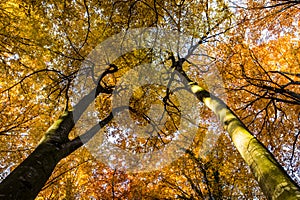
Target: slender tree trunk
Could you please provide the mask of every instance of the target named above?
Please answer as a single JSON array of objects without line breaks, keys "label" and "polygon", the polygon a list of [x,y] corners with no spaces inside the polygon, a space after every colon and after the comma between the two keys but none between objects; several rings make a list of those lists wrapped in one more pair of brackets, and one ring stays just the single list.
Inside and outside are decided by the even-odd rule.
[{"label": "slender tree trunk", "polygon": [[228,106],[220,99],[214,96],[194,82],[193,83],[182,69],[177,70],[189,81],[190,89],[197,97],[201,101],[217,115],[224,128],[229,134],[235,146],[245,161],[250,167],[256,178],[263,192],[268,199],[277,200],[293,200],[300,199],[300,188],[288,175],[282,167],[276,160],[271,152],[261,143],[257,140]]}]

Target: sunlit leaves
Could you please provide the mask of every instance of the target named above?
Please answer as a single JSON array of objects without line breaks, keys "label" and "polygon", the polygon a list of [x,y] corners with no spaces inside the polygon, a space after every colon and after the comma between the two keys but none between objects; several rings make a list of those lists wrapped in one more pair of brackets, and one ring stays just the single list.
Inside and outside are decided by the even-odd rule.
[{"label": "sunlit leaves", "polygon": [[[155,0],[147,1],[85,1],[39,1],[11,0],[0,4],[0,111],[1,171],[10,171],[31,152],[49,126],[62,112],[66,107],[71,108],[74,102],[68,102],[68,97],[74,95],[77,82],[74,79],[79,68],[84,65],[83,61],[93,48],[110,36],[125,30],[143,27],[154,27],[175,30],[192,37],[196,42],[204,43],[208,55],[202,55],[200,51],[195,50],[183,67],[191,78],[204,87],[208,87],[203,77],[203,73],[210,70],[210,66],[217,66],[225,82],[229,97],[227,102],[249,128],[278,158],[298,182],[299,166],[299,122],[299,52],[299,5],[286,1],[250,1],[246,2],[214,0],[192,1]],[[191,147],[186,147],[190,152],[160,171],[140,174],[129,174],[98,163],[84,150],[80,150],[61,162],[39,197],[44,198],[106,199],[117,198],[121,199],[186,198],[207,198],[212,197],[216,199],[263,198],[258,190],[255,182],[225,134],[221,136],[221,132],[209,111],[205,110],[201,115],[202,119],[198,132]],[[169,93],[169,101],[162,121],[167,123],[158,124],[161,130],[156,133],[150,130],[146,133],[135,133],[145,136],[137,140],[133,135],[126,137],[116,123],[110,123],[117,131],[108,133],[107,137],[118,138],[117,145],[123,149],[130,149],[135,152],[144,152],[162,148],[172,140],[180,122],[180,107],[177,97]],[[153,105],[164,106],[167,88],[159,85],[145,85],[135,89],[129,103],[131,108],[130,115],[134,122],[141,125],[150,124]],[[112,62],[119,67],[118,71],[105,77],[99,84],[105,88],[114,89],[125,73],[139,65],[151,62],[157,52],[151,49],[133,51]],[[97,119],[103,119],[112,111],[112,94],[104,94],[95,100]],[[161,56],[162,63],[169,68],[172,64],[168,56]],[[73,138],[84,130],[78,129],[68,135]],[[210,59],[210,63],[203,63],[204,56]],[[217,88],[212,88],[212,93],[217,93]],[[215,148],[210,142],[216,142]],[[92,67],[86,70],[92,72]],[[206,135],[212,138],[205,139]]]}]

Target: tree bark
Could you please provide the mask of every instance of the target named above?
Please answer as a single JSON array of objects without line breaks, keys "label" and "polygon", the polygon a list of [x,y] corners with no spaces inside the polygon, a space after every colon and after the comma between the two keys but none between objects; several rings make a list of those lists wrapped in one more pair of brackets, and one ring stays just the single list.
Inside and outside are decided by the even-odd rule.
[{"label": "tree bark", "polygon": [[0,199],[8,199],[6,200],[15,199],[34,199],[47,181],[52,173],[55,167],[60,160],[60,153],[58,149],[53,145],[45,143],[41,143],[12,173],[0,184]]},{"label": "tree bark", "polygon": [[72,112],[66,112],[51,126],[38,146],[13,172],[7,176],[0,185],[0,199],[11,200],[9,199],[18,200],[30,200],[36,197],[51,175],[55,167],[59,161],[69,155],[84,144],[84,143],[89,141],[95,134],[113,118],[112,113],[81,136],[79,136],[71,140],[64,138],[63,134],[68,134],[74,126],[74,124]]},{"label": "tree bark", "polygon": [[[40,143],[34,151],[3,180],[0,185],[0,199],[10,200],[11,199],[18,199],[22,200],[29,199],[34,199],[42,188],[51,175],[55,167],[59,161],[70,154],[84,144],[79,136],[71,141],[67,138],[69,134],[82,114],[100,92],[96,92],[96,88],[81,100],[77,104],[72,111],[65,111],[63,115],[59,117],[47,131],[42,139]],[[111,116],[105,120],[97,125],[97,129],[92,129],[92,133],[88,132],[90,136],[99,130],[103,126],[111,120]]]},{"label": "tree bark", "polygon": [[113,118],[112,113],[89,130],[86,133],[71,140],[68,139],[69,134],[83,113],[99,94],[103,93],[110,94],[112,93],[112,89],[102,87],[100,83],[103,78],[108,74],[116,72],[119,69],[114,65],[110,65],[108,69],[103,72],[98,81],[98,85],[79,101],[74,107],[72,111],[67,110],[61,115],[57,121],[55,121],[45,134],[40,143],[35,150],[2,181],[0,185],[0,199],[11,200],[9,199],[18,200],[16,199],[25,200],[34,199],[47,181],[51,175],[55,167],[59,161],[69,155],[88,141],[104,126]]},{"label": "tree bark", "polygon": [[272,153],[260,142],[255,138],[251,132],[247,129],[243,123],[225,103],[220,99],[212,95],[189,78],[184,71],[179,69],[179,72],[189,81],[190,89],[196,96],[201,101],[210,109],[215,113],[225,129],[229,134],[235,146],[244,160],[250,167],[263,192],[269,200],[293,200],[300,199],[300,188],[289,176],[282,167],[276,160]]},{"label": "tree bark", "polygon": [[72,128],[73,128],[74,124],[71,112],[67,112],[59,118],[48,130],[41,142],[33,152],[15,169],[6,177],[0,185],[0,199],[34,199],[42,188],[51,175],[55,167],[60,160],[66,156],[64,146],[68,142],[67,138],[61,137],[64,135],[68,135]]}]

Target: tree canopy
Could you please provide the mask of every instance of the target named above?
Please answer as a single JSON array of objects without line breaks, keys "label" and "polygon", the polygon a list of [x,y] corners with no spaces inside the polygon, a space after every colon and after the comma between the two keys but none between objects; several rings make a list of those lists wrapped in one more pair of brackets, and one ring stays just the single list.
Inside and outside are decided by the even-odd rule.
[{"label": "tree canopy", "polygon": [[[211,199],[300,199],[300,138],[300,89],[299,1],[274,0],[245,1],[223,0],[150,0],[92,1],[80,0],[65,1],[19,0],[0,1],[0,114],[0,160],[0,199]],[[145,159],[137,160],[138,155],[150,155]],[[97,149],[107,141],[105,148]]]}]

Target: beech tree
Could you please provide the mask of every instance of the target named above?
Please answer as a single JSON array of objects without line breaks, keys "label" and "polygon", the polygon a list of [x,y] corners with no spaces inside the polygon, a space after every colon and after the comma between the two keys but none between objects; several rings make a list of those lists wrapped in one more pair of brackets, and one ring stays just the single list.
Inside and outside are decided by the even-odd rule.
[{"label": "beech tree", "polygon": [[[299,33],[297,17],[299,1],[249,1],[245,4],[221,0],[211,1],[104,1],[31,1],[13,0],[0,3],[1,25],[1,56],[0,99],[1,121],[0,138],[2,145],[0,197],[4,199],[71,198],[133,199],[137,198],[152,199],[157,198],[206,199],[239,198],[300,199],[299,178],[299,106],[300,102],[299,85],[299,42],[297,38]],[[112,169],[95,159],[84,146],[102,129],[113,127],[114,131],[105,131],[107,137],[117,138],[115,145],[133,153],[149,152],[161,149],[175,139],[182,115],[182,107],[168,87],[146,85],[139,88],[130,98],[128,107],[112,107],[114,95],[129,88],[116,88],[126,73],[137,66],[151,62],[158,58],[171,77],[169,85],[181,82],[182,86],[175,89],[185,91],[195,97],[204,111],[197,110],[197,105],[188,105],[203,118],[191,145],[183,147],[186,154],[163,168],[147,173],[127,173],[117,168]],[[82,68],[88,60],[91,51],[112,35],[143,27],[154,27],[158,29],[170,30],[190,36],[192,43],[187,47],[175,42],[172,51],[157,48],[135,49],[106,64],[100,74],[94,71],[97,62]],[[135,124],[154,124],[149,112],[153,104],[161,105],[164,109],[161,119],[166,115],[167,121],[162,127],[155,123],[146,138],[139,139],[123,134],[122,126],[113,121],[116,114],[128,109]],[[95,80],[90,91],[81,98],[74,100],[78,78],[93,73]],[[93,102],[99,122],[83,132],[75,128],[82,118]],[[227,93],[218,93],[220,88],[212,88],[203,75],[214,68],[219,70]],[[204,154],[203,144],[208,142],[204,138],[213,129],[217,143],[214,150]],[[179,52],[182,47],[188,50],[183,53]],[[210,62],[202,62],[205,56]],[[262,190],[257,193],[258,185]],[[182,78],[175,79],[176,74]],[[206,49],[204,56],[202,49]]]}]

